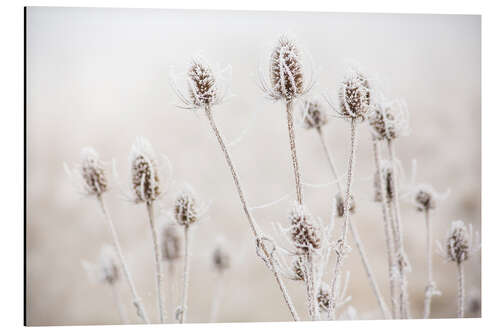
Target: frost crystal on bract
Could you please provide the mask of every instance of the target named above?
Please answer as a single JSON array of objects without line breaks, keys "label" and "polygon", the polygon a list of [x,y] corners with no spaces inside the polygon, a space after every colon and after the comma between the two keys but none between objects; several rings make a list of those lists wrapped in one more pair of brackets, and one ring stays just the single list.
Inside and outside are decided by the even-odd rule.
[{"label": "frost crystal on bract", "polygon": [[409,119],[406,105],[403,101],[397,100],[388,101],[388,100],[381,99],[384,101],[374,104],[373,111],[369,118],[370,127],[376,139],[381,140],[392,140],[409,133]]},{"label": "frost crystal on bract", "polygon": [[131,171],[131,182],[132,198],[135,203],[141,203],[145,202],[150,203],[159,198],[162,192],[160,184],[158,164],[154,150],[148,140],[142,137],[138,137],[133,145],[129,156],[129,160]]}]

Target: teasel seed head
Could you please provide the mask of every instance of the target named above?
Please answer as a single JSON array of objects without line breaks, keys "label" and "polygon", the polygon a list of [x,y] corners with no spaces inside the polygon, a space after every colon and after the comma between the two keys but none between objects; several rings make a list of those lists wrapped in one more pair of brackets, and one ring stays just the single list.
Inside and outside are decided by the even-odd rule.
[{"label": "teasel seed head", "polygon": [[155,153],[149,141],[142,137],[138,137],[132,147],[129,157],[129,161],[131,169],[131,175],[132,195],[135,203],[150,203],[159,198],[162,193],[159,175],[159,168]]},{"label": "teasel seed head", "polygon": [[213,253],[213,264],[216,270],[220,273],[222,273],[227,270],[230,266],[230,256],[228,252],[220,245],[218,245],[215,249]]},{"label": "teasel seed head", "polygon": [[319,310],[322,312],[326,312],[329,310],[331,297],[330,296],[330,291],[328,285],[324,283],[323,282],[321,286],[319,289],[317,296],[317,301],[319,306]]},{"label": "teasel seed head", "polygon": [[392,166],[390,162],[386,160],[382,160],[381,163],[381,171],[380,169],[382,175],[383,187],[380,185],[380,181],[377,173],[375,173],[374,177],[375,199],[374,197],[375,202],[382,202],[382,195],[381,191],[384,190],[386,195],[387,200],[390,202],[394,199],[394,179],[393,170]]},{"label": "teasel seed head", "polygon": [[219,99],[215,76],[208,64],[200,59],[194,59],[191,66],[188,71],[189,94],[193,105],[200,107],[205,107],[213,105]]},{"label": "teasel seed head", "polygon": [[370,127],[375,138],[379,140],[393,140],[398,138],[403,135],[407,135],[409,132],[409,122],[407,109],[405,103],[399,100],[387,101],[382,98],[382,102],[374,103],[373,111],[370,115],[369,120]]},{"label": "teasel seed head", "polygon": [[[336,198],[336,205],[337,217],[343,217],[345,212],[344,205],[344,197],[339,193],[337,193]],[[355,213],[355,203],[352,193],[350,196],[350,213],[353,214]]]},{"label": "teasel seed head", "polygon": [[437,194],[435,190],[429,185],[425,184],[420,184],[415,190],[413,196],[414,196],[413,201],[418,211],[428,211],[436,208]]},{"label": "teasel seed head", "polygon": [[319,129],[328,123],[328,116],[324,105],[320,102],[318,98],[312,99],[306,99],[302,105],[302,120],[303,118],[302,124],[304,128],[309,129]]},{"label": "teasel seed head", "polygon": [[187,227],[194,223],[198,221],[200,217],[200,209],[198,201],[193,192],[189,187],[185,187],[177,196],[175,200],[174,207],[174,217],[177,223],[183,226]]},{"label": "teasel seed head", "polygon": [[339,100],[340,110],[339,112],[342,117],[359,121],[364,121],[369,116],[372,111],[372,94],[370,85],[366,76],[358,70],[350,68],[348,72],[341,84],[339,90]]},{"label": "teasel seed head", "polygon": [[471,239],[470,230],[467,229],[463,221],[453,221],[446,240],[447,260],[460,264],[468,259],[470,255],[470,245]]},{"label": "teasel seed head", "polygon": [[108,190],[108,182],[104,168],[103,163],[99,158],[98,154],[93,148],[89,147],[84,147],[81,152],[81,160],[80,169],[81,175],[83,182],[82,186],[85,192],[90,195],[100,195]]},{"label": "teasel seed head", "polygon": [[176,225],[171,223],[167,223],[163,228],[162,233],[162,243],[161,247],[162,251],[162,256],[164,260],[174,262],[182,257],[182,238],[178,229]]},{"label": "teasel seed head", "polygon": [[320,231],[315,220],[304,205],[301,205],[296,202],[289,214],[289,219],[291,227],[290,231],[292,239],[297,250],[302,253],[307,253],[310,251],[320,250],[321,245]]}]

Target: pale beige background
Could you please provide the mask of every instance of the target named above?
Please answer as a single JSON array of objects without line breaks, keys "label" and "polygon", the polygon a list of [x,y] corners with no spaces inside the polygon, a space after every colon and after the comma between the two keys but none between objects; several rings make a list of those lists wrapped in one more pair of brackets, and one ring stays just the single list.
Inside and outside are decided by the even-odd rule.
[{"label": "pale beige background", "polygon": [[[418,159],[417,180],[431,183],[440,191],[450,190],[450,194],[432,214],[436,235],[441,239],[452,219],[462,219],[480,229],[480,16],[295,13],[53,8],[29,8],[27,14],[27,188],[27,317],[29,325],[104,324],[119,322],[109,289],[89,281],[80,261],[97,258],[100,246],[111,239],[93,200],[78,197],[64,172],[62,162],[77,162],[82,146],[93,145],[107,162],[115,158],[122,183],[127,181],[127,154],[136,135],[147,136],[158,152],[168,155],[173,164],[176,183],[189,182],[211,206],[206,220],[195,229],[189,302],[189,322],[206,322],[209,318],[215,275],[210,265],[210,254],[217,238],[223,236],[234,253],[232,267],[225,277],[225,289],[218,322],[291,320],[272,276],[257,256],[228,170],[203,116],[174,107],[177,101],[167,80],[172,66],[180,71],[192,55],[202,52],[209,60],[233,66],[232,99],[216,109],[216,118],[227,138],[236,138],[247,127],[247,135],[231,150],[251,205],[256,205],[277,199],[294,191],[283,105],[265,100],[257,84],[258,67],[265,51],[282,32],[292,32],[311,55],[318,70],[316,92],[334,92],[348,60],[354,60],[379,77],[389,96],[406,99],[411,117],[411,136],[400,139],[396,149],[408,175],[411,171],[411,159]],[[151,237],[144,208],[121,200],[117,186],[106,196],[133,274],[150,316],[157,320]],[[367,127],[362,126],[354,191],[358,199],[357,223],[384,295],[388,294],[387,272],[380,209],[372,200],[372,158]],[[413,271],[409,278],[413,316],[421,318],[425,280],[424,224],[423,216],[403,201],[405,240]],[[298,150],[306,183],[325,183],[332,180],[315,133],[298,129]],[[361,318],[380,318],[376,303],[355,250],[345,263],[352,277],[349,293]],[[433,301],[433,317],[453,317],[456,309],[455,267],[435,255],[436,283],[444,294]],[[348,125],[334,118],[326,129],[327,140],[342,171],[347,164]],[[327,220],[333,187],[305,189],[306,203],[317,216]],[[270,222],[285,222],[290,199],[254,213],[265,232],[271,232]],[[466,289],[477,296],[480,290],[480,254],[466,264]],[[294,281],[286,282],[303,318],[305,314],[303,287]],[[137,322],[130,305],[128,289],[123,284],[119,287],[131,321]],[[162,203],[169,207],[175,185]],[[467,316],[477,316],[481,313],[468,311]]]}]

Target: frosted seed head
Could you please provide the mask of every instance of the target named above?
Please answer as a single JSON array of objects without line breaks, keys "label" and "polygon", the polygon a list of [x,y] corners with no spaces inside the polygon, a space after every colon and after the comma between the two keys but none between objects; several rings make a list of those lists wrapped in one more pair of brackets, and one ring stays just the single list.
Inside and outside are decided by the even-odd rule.
[{"label": "frosted seed head", "polygon": [[[336,205],[337,217],[343,217],[345,212],[344,207],[344,197],[339,193],[338,192],[335,198],[336,200]],[[355,213],[355,203],[352,193],[350,196],[350,213],[353,214]]]},{"label": "frosted seed head", "polygon": [[381,170],[382,181],[384,186],[382,187],[380,184],[380,180],[377,173],[375,173],[374,178],[375,197],[374,198],[375,202],[382,202],[382,192],[381,194],[382,189],[385,191],[386,197],[389,202],[393,201],[394,195],[394,180],[393,169],[391,163],[384,159],[381,163]]},{"label": "frosted seed head", "polygon": [[213,253],[213,264],[216,270],[220,273],[221,273],[227,270],[230,266],[230,256],[229,254],[222,246],[218,245],[215,249]]},{"label": "frosted seed head", "polygon": [[169,223],[163,227],[162,234],[162,243],[161,247],[163,260],[170,261],[176,261],[182,257],[182,239],[178,228],[175,224]]},{"label": "frosted seed head", "polygon": [[83,182],[83,188],[87,194],[92,195],[100,195],[108,190],[108,183],[106,175],[103,164],[104,164],[99,158],[98,153],[94,149],[90,147],[82,148],[81,154],[81,158],[80,171]]},{"label": "frosted seed head", "polygon": [[303,253],[320,249],[321,245],[321,240],[318,227],[315,220],[307,210],[305,206],[295,203],[295,204],[289,214],[289,219],[291,227],[290,229],[291,237],[297,250]]},{"label": "frosted seed head", "polygon": [[321,287],[318,292],[317,297],[317,301],[319,306],[319,310],[322,312],[326,312],[329,310],[330,304],[330,295],[328,285],[324,283],[322,283]]},{"label": "frosted seed head", "polygon": [[190,99],[192,104],[198,107],[204,107],[213,105],[219,99],[215,77],[209,65],[200,59],[194,59],[188,71],[188,86]]},{"label": "frosted seed head", "polygon": [[110,245],[104,245],[101,250],[99,262],[99,279],[101,282],[105,282],[110,284],[114,284],[120,277],[120,273],[115,251]]},{"label": "frosted seed head", "polygon": [[407,135],[409,131],[409,122],[406,104],[401,101],[396,100],[392,101],[384,101],[374,104],[373,111],[370,115],[369,120],[370,127],[375,138],[379,140],[393,140],[403,135]]},{"label": "frosted seed head", "polygon": [[340,115],[345,118],[352,119],[359,121],[363,121],[368,117],[371,112],[372,95],[370,86],[368,80],[364,74],[357,70],[353,69],[349,69],[349,70],[341,84],[339,89],[339,93]]},{"label": "frosted seed head", "polygon": [[296,42],[285,36],[281,36],[271,54],[270,65],[270,81],[273,95],[280,99],[291,101],[304,93],[304,82],[303,65],[300,52],[297,47]]},{"label": "frosted seed head", "polygon": [[198,221],[200,217],[200,209],[198,203],[198,201],[193,192],[189,187],[186,187],[178,194],[175,200],[174,205],[174,216],[177,223],[183,226],[189,226],[194,223]]},{"label": "frosted seed head", "polygon": [[460,264],[468,259],[470,255],[470,235],[463,221],[453,221],[446,240],[446,244],[447,258],[450,261],[457,262],[455,263]]},{"label": "frosted seed head", "polygon": [[437,193],[430,185],[422,184],[415,189],[413,201],[418,211],[428,211],[436,208]]},{"label": "frosted seed head", "polygon": [[162,192],[160,182],[158,164],[155,154],[151,145],[148,140],[142,137],[138,137],[132,147],[129,157],[129,161],[131,169],[131,183],[133,199],[135,203],[150,203],[159,198]]},{"label": "frosted seed head", "polygon": [[302,119],[303,119],[302,123],[304,128],[309,129],[319,129],[328,123],[328,117],[324,105],[317,99],[310,99],[305,101],[302,105]]},{"label": "frosted seed head", "polygon": [[304,281],[304,264],[303,260],[304,261],[302,256],[296,256],[296,257],[293,261],[292,271],[294,279],[297,280]]}]

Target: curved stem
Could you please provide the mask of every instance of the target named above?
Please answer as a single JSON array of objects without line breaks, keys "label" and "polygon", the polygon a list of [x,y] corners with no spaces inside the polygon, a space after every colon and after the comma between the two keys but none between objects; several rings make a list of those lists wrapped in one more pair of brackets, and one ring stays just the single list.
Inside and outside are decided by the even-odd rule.
[{"label": "curved stem", "polygon": [[294,320],[296,321],[300,320],[291,299],[283,282],[283,281],[278,273],[274,256],[267,250],[265,246],[261,245],[261,237],[257,230],[257,226],[249,210],[239,179],[239,177],[233,164],[229,152],[225,143],[217,127],[211,111],[210,107],[206,107],[205,112],[213,132],[217,139],[221,149],[225,157],[228,166],[230,170],[243,208],[245,214],[258,247],[260,247],[267,260],[282,293],[285,301],[289,309]]},{"label": "curved stem", "polygon": [[165,323],[166,317],[164,302],[163,270],[162,270],[160,246],[160,241],[158,232],[157,227],[155,223],[154,210],[153,202],[149,202],[146,204],[148,213],[151,231],[152,232],[153,248],[155,263],[156,281],[157,293],[158,307],[160,318],[160,323]]},{"label": "curved stem", "polygon": [[293,105],[291,101],[286,103],[287,120],[291,155],[294,172],[296,187],[297,203],[302,204],[303,202],[303,195],[302,190],[301,175],[297,155],[296,149],[295,134],[295,128],[293,114]]},{"label": "curved stem", "polygon": [[180,317],[179,321],[181,324],[185,322],[187,318],[187,299],[188,295],[189,275],[189,263],[190,265],[189,256],[189,226],[186,225],[184,228],[184,235],[185,239],[184,243],[185,245],[184,262],[183,283],[182,302],[181,300],[182,309],[181,307]]},{"label": "curved stem", "polygon": [[100,205],[101,210],[109,226],[112,237],[114,247],[119,259],[121,266],[123,272],[132,295],[133,299],[133,304],[136,309],[137,315],[142,319],[144,323],[149,324],[149,320],[144,308],[142,301],[138,295],[131,275],[127,265],[119,242],[117,233],[110,215],[105,204],[102,196],[98,194],[97,198]]}]

